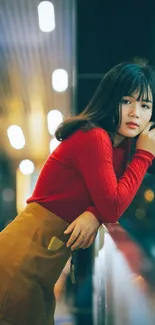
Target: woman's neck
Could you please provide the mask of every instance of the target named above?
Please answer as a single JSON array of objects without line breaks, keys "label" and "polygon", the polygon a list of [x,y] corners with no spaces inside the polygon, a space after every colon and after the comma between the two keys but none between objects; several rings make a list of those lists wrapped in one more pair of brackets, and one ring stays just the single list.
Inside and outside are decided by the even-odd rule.
[{"label": "woman's neck", "polygon": [[113,146],[116,147],[118,147],[119,146],[122,141],[123,143],[123,141],[126,137],[120,134],[117,134],[117,132],[114,136],[113,142]]}]

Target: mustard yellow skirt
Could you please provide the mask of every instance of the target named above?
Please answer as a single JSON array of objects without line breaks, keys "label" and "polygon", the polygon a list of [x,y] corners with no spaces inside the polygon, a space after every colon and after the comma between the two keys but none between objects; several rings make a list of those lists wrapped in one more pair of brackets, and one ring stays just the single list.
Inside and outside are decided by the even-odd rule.
[{"label": "mustard yellow skirt", "polygon": [[[71,254],[71,250],[65,246],[69,236],[64,235],[64,231],[69,224],[51,212],[36,203],[29,203],[26,207],[0,234],[0,325],[54,325],[55,296],[53,292],[54,286],[59,276]],[[54,247],[51,240],[54,237],[58,238],[58,244],[54,240]]]}]

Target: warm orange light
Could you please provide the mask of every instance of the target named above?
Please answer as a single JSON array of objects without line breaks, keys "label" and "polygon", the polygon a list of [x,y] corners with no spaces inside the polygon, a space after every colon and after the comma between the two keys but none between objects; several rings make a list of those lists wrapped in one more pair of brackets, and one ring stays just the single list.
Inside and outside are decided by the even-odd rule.
[{"label": "warm orange light", "polygon": [[150,189],[146,190],[144,193],[144,197],[146,201],[151,202],[154,200],[154,196],[155,196],[153,191]]}]

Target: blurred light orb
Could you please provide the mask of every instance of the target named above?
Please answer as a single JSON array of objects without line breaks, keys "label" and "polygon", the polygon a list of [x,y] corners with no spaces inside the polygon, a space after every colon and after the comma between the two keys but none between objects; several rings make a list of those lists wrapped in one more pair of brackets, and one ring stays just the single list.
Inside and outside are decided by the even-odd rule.
[{"label": "blurred light orb", "polygon": [[2,198],[5,202],[9,202],[8,203],[13,201],[15,198],[15,191],[13,189],[9,188],[5,188],[2,192]]},{"label": "blurred light orb", "polygon": [[135,215],[137,218],[137,219],[141,220],[145,218],[146,214],[145,210],[143,209],[136,209]]},{"label": "blurred light orb", "polygon": [[52,74],[52,86],[55,91],[60,92],[64,92],[68,87],[68,74],[66,70],[62,69],[56,69]]},{"label": "blurred light orb", "polygon": [[46,32],[50,32],[54,30],[55,28],[55,17],[54,8],[53,4],[49,1],[42,1],[38,6],[38,12],[39,26],[41,31]]},{"label": "blurred light orb", "polygon": [[155,196],[154,192],[150,189],[146,190],[144,193],[144,197],[146,201],[151,202],[154,200],[154,196]]},{"label": "blurred light orb", "polygon": [[25,139],[22,129],[17,125],[12,125],[7,129],[7,133],[11,146],[16,149],[22,149],[25,145]]},{"label": "blurred light orb", "polygon": [[47,118],[48,130],[51,135],[54,136],[56,130],[59,125],[63,120],[63,116],[61,112],[58,110],[52,110],[47,114]]},{"label": "blurred light orb", "polygon": [[31,160],[25,159],[26,160],[22,160],[19,165],[19,168],[22,174],[27,175],[29,175],[33,173],[34,169],[34,164]]}]

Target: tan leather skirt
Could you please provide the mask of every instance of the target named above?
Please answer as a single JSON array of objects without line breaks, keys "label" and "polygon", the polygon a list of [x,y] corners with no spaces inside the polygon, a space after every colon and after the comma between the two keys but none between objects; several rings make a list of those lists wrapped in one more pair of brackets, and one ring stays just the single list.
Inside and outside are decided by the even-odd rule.
[{"label": "tan leather skirt", "polygon": [[[29,203],[26,207],[0,234],[0,325],[50,325],[54,324],[54,320],[55,300],[53,290],[55,284],[68,259],[71,254],[71,250],[65,246],[69,236],[62,234],[69,224],[51,212],[36,203]],[[55,238],[51,241],[54,236]]]}]

